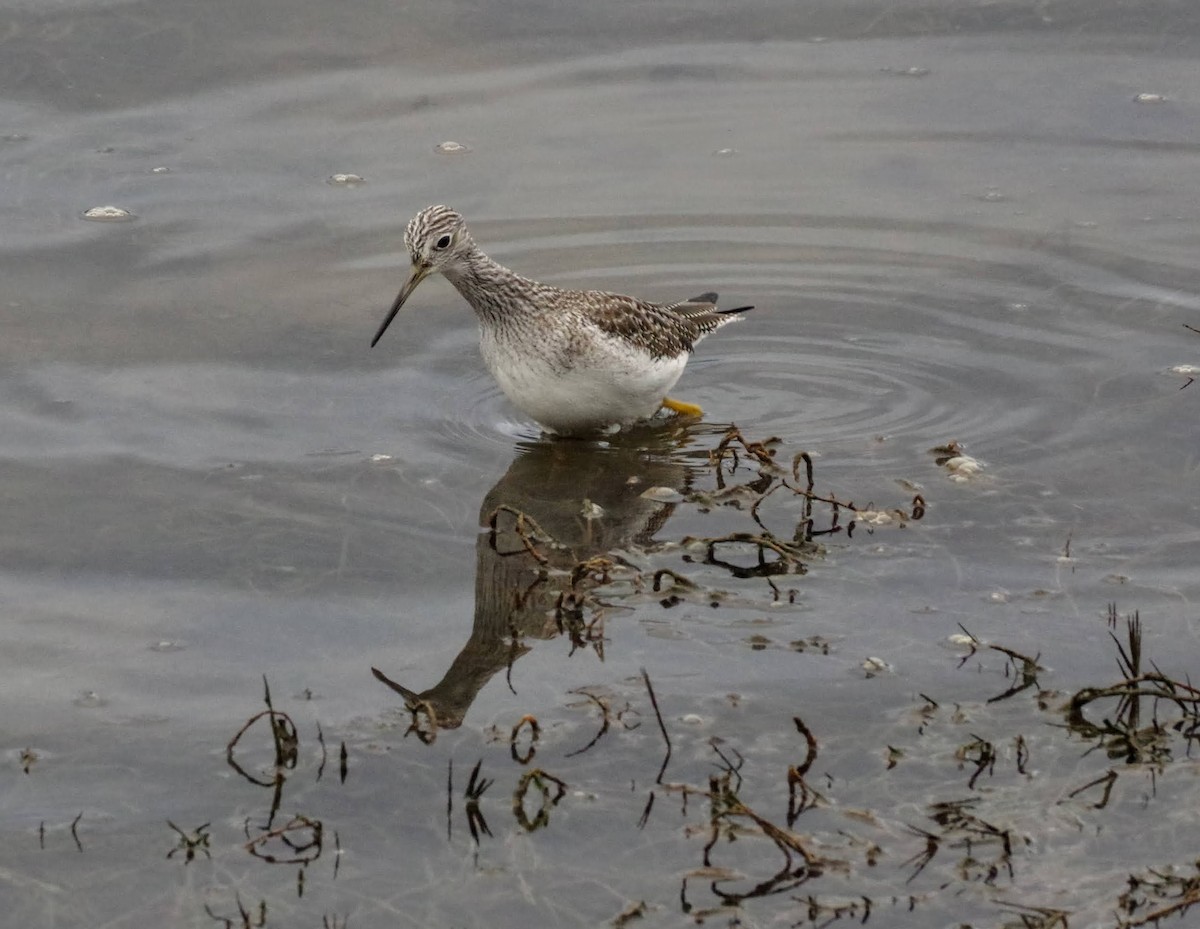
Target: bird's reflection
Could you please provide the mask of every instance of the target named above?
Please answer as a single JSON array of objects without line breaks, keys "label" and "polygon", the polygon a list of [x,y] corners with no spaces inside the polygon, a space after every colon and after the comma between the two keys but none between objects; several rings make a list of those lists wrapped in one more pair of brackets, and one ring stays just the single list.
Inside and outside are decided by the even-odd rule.
[{"label": "bird's reflection", "polygon": [[469,639],[439,682],[424,691],[412,691],[373,668],[376,677],[403,696],[407,707],[424,718],[418,733],[459,726],[479,691],[493,677],[531,649],[526,640],[551,638],[563,631],[562,617],[572,611],[573,570],[593,557],[648,545],[670,516],[675,506],[645,493],[651,488],[685,489],[692,474],[682,449],[691,441],[684,427],[662,425],[619,433],[601,440],[542,440],[521,445],[514,460],[480,505],[480,521],[484,529],[478,537],[474,621]]}]

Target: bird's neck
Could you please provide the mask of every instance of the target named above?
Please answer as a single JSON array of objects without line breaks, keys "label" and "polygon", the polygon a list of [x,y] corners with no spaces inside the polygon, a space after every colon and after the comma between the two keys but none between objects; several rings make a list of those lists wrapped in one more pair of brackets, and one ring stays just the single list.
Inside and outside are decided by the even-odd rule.
[{"label": "bird's neck", "polygon": [[445,268],[442,273],[474,309],[481,322],[501,325],[517,316],[536,315],[540,301],[535,298],[548,286],[524,278],[490,258],[477,247],[452,267]]}]

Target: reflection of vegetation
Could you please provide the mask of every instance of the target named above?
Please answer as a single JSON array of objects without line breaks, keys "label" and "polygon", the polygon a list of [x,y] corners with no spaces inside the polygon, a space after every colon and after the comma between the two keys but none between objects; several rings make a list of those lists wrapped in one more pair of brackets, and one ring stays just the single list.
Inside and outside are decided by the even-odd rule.
[{"label": "reflection of vegetation", "polygon": [[[1067,708],[1067,721],[1072,730],[1102,747],[1110,758],[1133,764],[1147,763],[1160,765],[1171,759],[1173,740],[1180,737],[1189,749],[1200,736],[1200,690],[1186,682],[1172,679],[1154,665],[1152,671],[1144,671],[1142,657],[1142,625],[1137,612],[1126,618],[1126,643],[1109,631],[1118,649],[1118,663],[1125,679],[1107,686],[1083,688],[1072,696]],[[1096,702],[1116,700],[1115,710],[1095,723],[1086,713]],[[1116,607],[1112,605],[1109,614],[1110,628],[1117,625]],[[1143,709],[1145,702],[1149,704],[1150,719],[1144,724]],[[1173,712],[1173,717],[1164,721],[1160,712]]]},{"label": "reflection of vegetation", "polygon": [[1118,929],[1130,929],[1151,924],[1158,925],[1160,921],[1172,916],[1181,916],[1194,906],[1200,904],[1200,863],[1194,863],[1189,873],[1179,874],[1150,870],[1140,875],[1129,875],[1127,889],[1118,899]]},{"label": "reflection of vegetation", "polygon": [[205,903],[205,910],[211,919],[222,924],[225,929],[258,929],[266,925],[267,915],[267,904],[265,900],[260,901],[259,906],[254,910],[247,910],[241,900],[240,895],[235,895],[235,901],[238,912],[238,917],[231,917],[221,916],[214,912],[209,905]]},{"label": "reflection of vegetation", "polygon": [[[259,786],[272,788],[274,793],[268,827],[278,809],[284,783],[286,782],[287,772],[295,767],[298,758],[299,738],[294,722],[288,714],[275,710],[272,703],[269,685],[264,677],[264,700],[267,708],[251,716],[230,740],[226,749],[227,763],[245,779]],[[252,774],[246,770],[238,760],[237,751],[240,741],[259,721],[265,719],[269,721],[274,756],[274,760],[269,777]]]},{"label": "reflection of vegetation", "polygon": [[641,723],[635,722],[631,724],[625,723],[624,717],[632,710],[628,703],[620,710],[614,712],[611,703],[611,698],[605,695],[595,693],[587,688],[576,688],[569,692],[585,697],[588,702],[598,708],[601,716],[601,723],[596,733],[589,742],[580,748],[567,753],[565,757],[569,758],[585,753],[594,747],[609,730],[611,725],[614,720],[621,723],[626,728],[635,728]]},{"label": "reflection of vegetation", "polygon": [[[254,858],[271,865],[298,865],[296,876],[297,896],[303,896],[308,867],[320,858],[324,850],[325,828],[322,819],[298,813],[281,825],[275,825],[289,775],[296,770],[299,763],[301,742],[299,730],[290,715],[274,707],[268,682],[263,678],[266,709],[252,715],[237,731],[226,746],[226,763],[248,783],[273,791],[268,811],[262,825],[252,825],[253,817],[247,816],[243,822],[244,850]],[[243,740],[262,719],[269,723],[273,762],[260,773],[251,773],[252,766],[239,760]],[[208,854],[209,840],[206,823],[190,837],[171,823],[182,842],[174,851],[184,850],[189,863],[198,848]],[[237,903],[241,927],[264,926],[266,918],[266,902],[262,903],[258,916],[254,917],[242,906],[239,896]],[[315,777],[320,781],[329,758],[323,732],[318,723],[316,740],[321,752]],[[348,752],[344,741],[340,748],[339,781],[345,783],[348,766]],[[340,837],[334,832],[335,848],[333,874],[336,879],[340,865],[341,851]],[[208,909],[210,917],[229,926],[236,925],[232,918],[218,916]]]},{"label": "reflection of vegetation", "polygon": [[[710,777],[707,795],[710,811],[708,840],[703,849],[703,867],[689,872],[683,877],[680,895],[683,910],[699,922],[725,908],[736,907],[747,901],[791,891],[819,875],[831,864],[807,848],[799,836],[777,825],[748,806],[738,795],[737,771],[726,770],[723,774]],[[727,844],[738,841],[749,830],[767,838],[782,855],[782,865],[768,877],[747,887],[736,888],[729,886],[745,877],[737,871],[712,865],[713,851],[723,838]],[[703,879],[719,905],[719,909],[695,907],[688,897],[689,880]]]},{"label": "reflection of vegetation", "polygon": [[960,662],[960,667],[980,650],[988,650],[997,652],[1006,656],[1008,662],[1005,667],[1005,677],[1012,676],[1013,684],[1001,693],[990,698],[988,702],[999,702],[1010,698],[1028,689],[1037,685],[1037,671],[1042,670],[1038,664],[1039,656],[1030,657],[1001,645],[982,642],[959,624],[968,641],[968,651]]},{"label": "reflection of vegetation", "polygon": [[1069,911],[1048,907],[1038,907],[1002,900],[995,901],[1007,910],[1017,914],[1019,921],[1010,921],[1003,924],[1003,929],[1071,929],[1068,921]]},{"label": "reflection of vegetation", "polygon": [[816,737],[800,717],[794,717],[794,723],[798,731],[805,740],[806,752],[804,760],[798,765],[789,765],[787,778],[789,797],[787,823],[790,828],[801,814],[815,806],[822,799],[820,794],[809,786],[805,778],[817,757],[818,749]]},{"label": "reflection of vegetation", "polygon": [[[986,641],[964,629],[953,640],[987,680],[963,701],[920,681],[895,716],[855,728],[864,715],[825,719],[809,705],[776,713],[747,695],[711,696],[740,722],[704,712],[679,714],[679,694],[647,674],[563,685],[560,707],[513,705],[488,727],[461,726],[480,688],[504,670],[510,705],[521,679],[511,669],[541,641],[559,639],[561,653],[591,669],[629,656],[621,610],[709,612],[727,603],[783,604],[825,569],[819,560],[830,536],[903,527],[924,514],[925,501],[916,496],[905,510],[881,510],[815,491],[812,458],[802,453],[783,461],[777,441],[754,442],[732,429],[721,436],[699,470],[681,468],[674,449],[645,466],[645,449],[628,449],[599,465],[585,448],[549,444],[520,459],[482,505],[472,637],[440,683],[418,694],[375,670],[375,676],[403,698],[421,745],[387,746],[375,756],[387,773],[355,780],[360,791],[382,784],[372,811],[400,796],[403,817],[379,823],[383,851],[402,863],[424,855],[438,872],[444,800],[447,856],[482,874],[513,873],[514,894],[553,894],[525,878],[511,854],[515,846],[544,861],[578,845],[587,855],[597,838],[580,830],[592,820],[608,824],[586,880],[620,895],[625,880],[637,886],[601,916],[619,926],[664,915],[805,927],[880,921],[881,910],[915,924],[1064,929],[1076,923],[1129,929],[1188,912],[1200,901],[1200,870],[1141,869],[1123,886],[1077,891],[1041,851],[1049,835],[1110,835],[1115,817],[1145,815],[1128,786],[1133,778],[1160,777],[1200,734],[1200,691],[1146,657],[1140,617],[1109,614],[1120,679],[1059,693],[1047,690],[1040,652]],[[331,825],[348,807],[293,795],[300,773],[315,768],[318,781],[331,754],[319,725],[314,740],[264,690],[266,708],[251,716],[227,743],[227,762],[263,800],[264,812],[246,819],[241,860],[252,866],[295,868],[294,899],[313,897],[314,874],[337,880],[342,845]],[[787,628],[791,653],[778,646],[763,661],[822,662],[831,642]],[[171,824],[180,842],[167,857],[201,858],[237,845],[209,842],[209,824],[187,833]],[[265,893],[260,907],[208,914],[226,926],[262,926],[267,916]],[[436,834],[414,849],[407,829],[433,801]],[[454,755],[469,751],[474,765],[465,785],[454,783]],[[690,533],[666,534],[669,519],[687,508]],[[640,864],[601,861],[621,843]],[[692,737],[692,718],[719,721],[703,738]],[[349,764],[343,741],[339,780],[320,787],[340,791]],[[642,483],[629,483],[629,468],[659,468]],[[716,513],[720,530],[703,536],[706,513]],[[600,472],[602,487],[579,476],[588,466]],[[1086,742],[1084,752],[1063,751],[1063,739]],[[345,927],[348,919],[326,916],[326,927]],[[810,691],[798,688],[781,699],[807,699]],[[754,634],[751,647],[764,649],[772,640]]]},{"label": "reflection of vegetation", "polygon": [[269,864],[295,864],[308,865],[321,856],[323,841],[323,823],[304,815],[296,815],[283,825],[259,832],[251,837],[248,821],[246,825],[247,840],[244,847],[250,854]]},{"label": "reflection of vegetation", "polygon": [[210,836],[207,831],[211,824],[206,823],[196,828],[193,833],[189,834],[185,832],[168,819],[168,825],[179,837],[179,844],[167,853],[167,858],[172,859],[176,853],[183,852],[185,864],[193,861],[198,851],[203,853],[205,857],[211,859],[211,854],[209,844]]},{"label": "reflection of vegetation", "polygon": [[[923,695],[907,715],[922,748],[905,747],[903,732],[891,733],[876,757],[877,804],[860,809],[847,809],[838,759],[828,759],[829,745],[843,752],[859,738],[794,716],[779,732],[795,755],[783,769],[765,770],[751,751],[723,737],[696,744],[675,722],[671,702],[645,671],[622,691],[600,686],[576,687],[566,709],[596,717],[596,727],[579,740],[547,739],[547,723],[528,713],[493,734],[502,754],[476,760],[464,787],[454,788],[452,758],[446,783],[446,839],[455,843],[454,822],[465,820],[476,868],[487,872],[515,835],[569,843],[577,837],[562,832],[557,808],[614,793],[595,772],[620,739],[640,746],[635,757],[621,756],[630,773],[622,828],[639,830],[654,846],[678,845],[689,864],[663,872],[678,888],[669,895],[689,921],[705,922],[768,908],[782,924],[798,927],[869,921],[885,910],[905,910],[940,923],[968,899],[987,904],[988,922],[956,919],[955,924],[1000,929],[1067,929],[1078,920],[1094,925],[1096,909],[1074,911],[1059,900],[1011,899],[1035,873],[1037,887],[1053,887],[1053,875],[1033,850],[1042,840],[1035,821],[1020,815],[1020,798],[1042,773],[1031,764],[1031,744],[1037,744],[1040,767],[1054,763],[1042,736],[986,728],[979,709],[1001,703],[1045,717],[1055,703],[1036,681],[1047,673],[1035,656],[967,634],[955,640],[980,660],[1001,658],[994,671],[1012,679],[1001,694],[981,697],[975,711]],[[1162,772],[1200,727],[1200,694],[1146,657],[1140,616],[1125,618],[1123,637],[1113,636],[1121,680],[1065,694],[1067,730],[1092,746],[1081,757],[1121,763],[1061,794],[1057,805],[1073,815],[1099,817],[1121,808],[1122,774],[1141,771]],[[230,764],[252,785],[272,791],[267,824],[253,831],[247,818],[244,849],[263,864],[298,866],[295,899],[306,894],[305,874],[321,857],[329,831],[322,816],[299,813],[273,826],[281,795],[303,766],[305,736],[290,717],[274,707],[266,690],[266,710],[254,714],[229,742]],[[1113,929],[1133,929],[1189,912],[1200,903],[1200,869],[1144,868],[1094,905],[1111,916]],[[922,765],[931,766],[917,789],[925,795],[915,818],[889,809],[888,793]],[[267,899],[250,909],[235,895],[236,912],[206,911],[218,924],[245,929],[266,925]],[[167,856],[213,856],[208,823],[188,833],[171,824],[180,842]],[[631,924],[664,908],[645,896],[608,915],[614,925]],[[257,766],[248,743],[256,722],[267,722],[270,739]],[[696,582],[669,572],[658,577],[659,594]],[[655,742],[624,719],[654,716]],[[710,754],[715,772],[695,774],[697,748]],[[547,770],[547,740],[567,770]],[[498,781],[512,800],[488,806]],[[347,917],[325,916],[325,927],[346,927]],[[751,730],[752,740],[770,736],[770,723]],[[672,812],[671,799],[682,803],[683,823]],[[335,833],[334,878],[342,844]],[[324,767],[324,736],[319,734],[320,767]],[[1114,606],[1108,615],[1112,627],[1120,623]],[[639,780],[649,793],[630,791]]]},{"label": "reflection of vegetation", "polygon": [[[479,759],[471,772],[464,793],[469,830],[477,852],[480,841],[480,835],[493,836],[480,807],[482,796],[495,780],[479,777],[483,759]],[[452,808],[448,802],[448,811]]]},{"label": "reflection of vegetation", "polygon": [[[560,779],[540,769],[531,769],[522,775],[513,794],[512,807],[515,818],[519,826],[527,832],[531,832],[549,825],[549,811],[562,800],[565,794],[567,785]],[[531,818],[528,811],[529,796],[536,798],[537,805]]]},{"label": "reflection of vegetation", "polygon": [[[959,800],[936,802],[930,805],[930,819],[942,829],[936,834],[911,827],[912,831],[925,839],[925,850],[908,861],[918,865],[908,880],[912,880],[929,864],[946,840],[950,838],[949,847],[965,849],[956,866],[959,879],[966,882],[981,881],[991,887],[1003,872],[1011,882],[1014,877],[1012,859],[1014,839],[1012,832],[987,821],[973,811],[980,803],[978,797]],[[982,857],[977,857],[976,852],[981,847],[989,853]]]}]

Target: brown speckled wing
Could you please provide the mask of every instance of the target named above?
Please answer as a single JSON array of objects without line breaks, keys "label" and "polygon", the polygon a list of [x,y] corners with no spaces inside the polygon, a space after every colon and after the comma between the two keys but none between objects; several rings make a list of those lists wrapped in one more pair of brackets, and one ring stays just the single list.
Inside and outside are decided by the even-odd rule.
[{"label": "brown speckled wing", "polygon": [[708,293],[676,304],[653,304],[622,295],[604,294],[604,300],[588,315],[602,331],[621,338],[647,351],[655,358],[671,358],[693,350],[695,344],[706,335],[738,317],[718,312],[716,306],[717,293]]}]

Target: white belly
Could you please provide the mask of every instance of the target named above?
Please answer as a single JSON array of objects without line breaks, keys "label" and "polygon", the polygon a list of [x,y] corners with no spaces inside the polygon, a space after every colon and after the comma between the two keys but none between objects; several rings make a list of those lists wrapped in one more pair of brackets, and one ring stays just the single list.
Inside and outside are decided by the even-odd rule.
[{"label": "white belly", "polygon": [[672,359],[654,359],[644,353],[604,341],[589,345],[587,355],[564,365],[562,347],[548,342],[532,350],[528,342],[516,345],[486,328],[481,328],[481,351],[485,364],[512,403],[548,430],[560,433],[586,432],[613,425],[624,425],[652,416],[684,370],[688,357],[686,353]]}]

